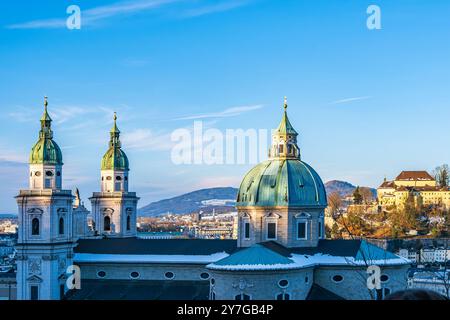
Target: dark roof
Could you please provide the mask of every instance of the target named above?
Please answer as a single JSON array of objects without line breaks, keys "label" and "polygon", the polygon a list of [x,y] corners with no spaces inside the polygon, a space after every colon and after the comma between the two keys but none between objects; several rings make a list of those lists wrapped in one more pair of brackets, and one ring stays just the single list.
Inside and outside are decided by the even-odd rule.
[{"label": "dark roof", "polygon": [[159,281],[123,280],[81,280],[81,290],[72,290],[66,296],[66,300],[208,300],[210,287],[209,281],[171,281],[167,280]]},{"label": "dark roof", "polygon": [[436,180],[426,171],[402,171],[396,178],[395,180]]},{"label": "dark roof", "polygon": [[307,297],[306,296],[306,300],[345,300],[345,299],[338,295],[316,284],[313,284],[309,293]]},{"label": "dark roof", "polygon": [[78,241],[78,245],[74,250],[75,253],[113,254],[148,255],[208,255],[220,252],[225,252],[231,254],[237,250],[237,240],[184,239],[151,239],[129,238],[106,238],[104,239],[82,239]]},{"label": "dark roof", "polygon": [[306,247],[292,248],[288,249],[292,253],[309,255],[313,255],[318,253],[332,255],[330,256],[335,256],[356,257],[361,246],[361,240],[344,240],[338,239],[336,240],[319,240],[318,247]]},{"label": "dark roof", "polygon": [[291,250],[278,243],[274,241],[269,241],[267,242],[259,243],[263,246],[285,257],[290,257],[291,255]]},{"label": "dark roof", "polygon": [[16,276],[16,272],[15,270],[11,270],[7,272],[0,272],[0,280],[14,280],[15,282]]}]

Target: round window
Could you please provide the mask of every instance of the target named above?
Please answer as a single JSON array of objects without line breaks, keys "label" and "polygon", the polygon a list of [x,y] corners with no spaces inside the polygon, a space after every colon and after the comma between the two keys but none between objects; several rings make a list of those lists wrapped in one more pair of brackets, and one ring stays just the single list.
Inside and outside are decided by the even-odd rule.
[{"label": "round window", "polygon": [[41,177],[41,172],[39,171],[38,170],[35,174],[35,176],[39,177],[40,175]]},{"label": "round window", "polygon": [[278,283],[278,284],[281,288],[285,288],[289,285],[289,281],[284,279],[282,281],[281,279]]},{"label": "round window", "polygon": [[380,281],[383,282],[387,282],[389,280],[389,276],[388,276],[384,274],[380,276]]},{"label": "round window", "polygon": [[106,178],[108,181],[112,180],[112,178],[113,177],[109,176]]},{"label": "round window", "polygon": [[169,279],[173,279],[175,276],[173,272],[166,272],[165,274],[165,278]]},{"label": "round window", "polygon": [[130,277],[131,275],[131,278],[135,279],[139,277],[141,275],[137,272],[131,272]]},{"label": "round window", "polygon": [[104,271],[99,271],[97,274],[98,277],[102,278],[106,277],[106,272]]},{"label": "round window", "polygon": [[117,176],[116,179],[117,181],[121,181],[122,179],[122,177],[121,176]]},{"label": "round window", "polygon": [[52,171],[46,171],[46,176],[50,177],[54,175]]},{"label": "round window", "polygon": [[200,278],[205,280],[209,279],[210,275],[207,273],[202,273],[200,276]]},{"label": "round window", "polygon": [[333,276],[332,280],[337,283],[342,282],[343,280],[343,276],[339,275],[334,275],[336,276]]},{"label": "round window", "polygon": [[57,174],[58,178],[59,177],[61,176],[61,172],[58,171]]}]

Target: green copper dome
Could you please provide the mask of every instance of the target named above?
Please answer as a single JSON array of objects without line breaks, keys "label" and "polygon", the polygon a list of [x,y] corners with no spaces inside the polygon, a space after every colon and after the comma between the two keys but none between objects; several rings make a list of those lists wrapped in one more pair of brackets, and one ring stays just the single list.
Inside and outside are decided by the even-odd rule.
[{"label": "green copper dome", "polygon": [[239,191],[237,202],[238,207],[250,206],[265,207],[318,207],[322,208],[327,206],[327,199],[324,185],[320,177],[314,169],[300,159],[300,154],[296,138],[298,134],[289,121],[287,114],[287,103],[285,99],[283,117],[278,129],[274,132],[273,141],[273,145],[270,152],[269,159],[259,164],[249,171],[242,181]]},{"label": "green copper dome", "polygon": [[101,164],[101,170],[118,170],[129,171],[129,162],[128,158],[121,148],[120,136],[120,132],[117,126],[117,117],[115,113],[114,118],[114,124],[112,129],[110,133],[111,137],[108,150],[103,157]]},{"label": "green copper dome", "polygon": [[327,199],[324,185],[320,177],[313,168],[304,162],[298,159],[273,159],[262,162],[249,171],[243,180],[240,187],[237,202],[237,206],[250,206],[273,207],[279,206],[286,207],[327,207]]},{"label": "green copper dome", "polygon": [[47,111],[48,102],[45,96],[44,108],[45,107],[43,116],[41,118],[41,129],[39,133],[39,138],[38,142],[34,145],[30,154],[30,164],[60,165],[63,165],[63,159],[61,150],[57,144],[53,139],[53,133],[51,129],[51,124],[52,120],[49,115]]}]

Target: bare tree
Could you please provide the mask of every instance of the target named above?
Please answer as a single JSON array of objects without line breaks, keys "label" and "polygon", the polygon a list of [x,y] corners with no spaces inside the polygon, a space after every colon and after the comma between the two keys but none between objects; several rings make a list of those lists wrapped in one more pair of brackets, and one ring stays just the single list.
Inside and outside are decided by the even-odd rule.
[{"label": "bare tree", "polygon": [[360,195],[361,193],[363,203],[366,204],[370,204],[373,202],[374,198],[373,194],[371,189],[367,187],[360,187],[359,189]]},{"label": "bare tree", "polygon": [[449,177],[450,171],[449,167],[447,164],[443,164],[443,165],[436,167],[433,173],[437,182],[438,182],[439,186],[443,188],[449,186]]},{"label": "bare tree", "polygon": [[342,206],[342,199],[339,193],[337,192],[332,192],[328,197],[328,203],[331,216],[335,222],[338,217],[339,217],[340,213],[340,209]]}]

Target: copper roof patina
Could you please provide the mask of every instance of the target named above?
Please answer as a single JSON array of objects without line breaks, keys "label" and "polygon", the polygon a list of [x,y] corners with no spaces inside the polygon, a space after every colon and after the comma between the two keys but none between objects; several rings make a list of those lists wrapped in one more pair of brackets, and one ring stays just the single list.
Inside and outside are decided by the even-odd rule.
[{"label": "copper roof patina", "polygon": [[44,112],[40,120],[41,124],[41,129],[39,133],[39,139],[33,147],[30,156],[29,160],[30,164],[58,165],[63,165],[63,159],[61,150],[57,144],[53,139],[53,132],[51,128],[52,120],[48,113],[47,108],[48,104],[47,97],[45,97],[44,104]]},{"label": "copper roof patina", "polygon": [[117,116],[118,115],[114,114],[114,123],[113,127],[110,132],[110,136],[109,149],[105,154],[102,159],[101,166],[101,170],[118,170],[129,171],[129,161],[127,156],[121,148],[120,135],[120,131],[117,126]]}]

